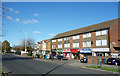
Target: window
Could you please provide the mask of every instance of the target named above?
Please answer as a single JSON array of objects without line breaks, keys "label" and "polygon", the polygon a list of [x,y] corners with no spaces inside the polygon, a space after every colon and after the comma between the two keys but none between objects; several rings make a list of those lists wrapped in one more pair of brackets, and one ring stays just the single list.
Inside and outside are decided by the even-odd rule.
[{"label": "window", "polygon": [[83,38],[86,38],[91,37],[91,33],[85,33],[87,34],[83,34]]},{"label": "window", "polygon": [[79,39],[79,35],[75,35],[77,36],[73,36],[73,40],[78,39]]},{"label": "window", "polygon": [[64,40],[70,40],[70,37],[65,37]]},{"label": "window", "polygon": [[107,30],[102,30],[102,35],[103,35],[107,34]]},{"label": "window", "polygon": [[101,35],[101,31],[96,31],[96,36],[97,36]]},{"label": "window", "polygon": [[96,46],[101,46],[101,40],[96,40]]},{"label": "window", "polygon": [[106,46],[107,44],[107,40],[102,40],[102,46]]},{"label": "window", "polygon": [[52,40],[52,42],[56,42],[56,40]]},{"label": "window", "polygon": [[58,48],[62,48],[62,44],[58,44]]},{"label": "window", "polygon": [[91,47],[91,41],[84,41],[83,43],[83,47]]},{"label": "window", "polygon": [[44,42],[43,46],[44,50],[46,48],[46,44]]},{"label": "window", "polygon": [[101,31],[96,31],[96,36],[103,35],[107,34],[107,30],[106,29]]},{"label": "window", "polygon": [[64,44],[65,49],[66,48],[70,47],[70,43],[66,44]]},{"label": "window", "polygon": [[56,49],[56,45],[52,45],[52,49]]},{"label": "window", "polygon": [[62,41],[62,38],[61,38],[59,39],[58,40],[58,41]]},{"label": "window", "polygon": [[75,47],[79,47],[79,43],[73,43],[73,49]]}]

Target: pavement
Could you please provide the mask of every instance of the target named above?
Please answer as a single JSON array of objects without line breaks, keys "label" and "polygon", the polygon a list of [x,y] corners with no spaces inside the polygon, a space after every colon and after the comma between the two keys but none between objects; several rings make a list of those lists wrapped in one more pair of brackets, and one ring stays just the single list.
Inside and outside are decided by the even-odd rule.
[{"label": "pavement", "polygon": [[17,56],[10,54],[3,54],[2,57],[2,64],[7,75],[14,74],[39,74],[43,75],[56,74],[84,74],[88,75],[89,74],[108,74],[113,75],[111,74],[115,74],[117,73],[112,72],[97,70],[92,69],[82,68],[84,65],[84,64],[79,62],[79,61],[74,60],[60,61],[56,60],[50,61],[52,60],[37,59],[39,58],[25,57]]}]

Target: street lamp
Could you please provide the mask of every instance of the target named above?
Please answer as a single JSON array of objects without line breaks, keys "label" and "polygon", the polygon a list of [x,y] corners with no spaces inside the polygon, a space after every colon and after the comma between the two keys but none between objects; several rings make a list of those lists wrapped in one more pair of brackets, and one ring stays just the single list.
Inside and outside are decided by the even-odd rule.
[{"label": "street lamp", "polygon": [[[25,42],[25,52],[27,52],[27,33],[25,31],[25,39],[24,44]],[[24,31],[19,31],[22,32]]]}]

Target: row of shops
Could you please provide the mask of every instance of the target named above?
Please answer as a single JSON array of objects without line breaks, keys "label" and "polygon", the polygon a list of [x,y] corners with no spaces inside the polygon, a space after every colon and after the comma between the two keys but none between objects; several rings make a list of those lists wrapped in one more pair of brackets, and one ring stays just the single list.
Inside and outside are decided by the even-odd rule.
[{"label": "row of shops", "polygon": [[89,49],[62,49],[52,50],[52,54],[55,55],[63,55],[63,56],[68,58],[69,59],[74,59],[75,57],[82,58],[89,56],[109,56],[110,54],[109,48],[93,48]]}]

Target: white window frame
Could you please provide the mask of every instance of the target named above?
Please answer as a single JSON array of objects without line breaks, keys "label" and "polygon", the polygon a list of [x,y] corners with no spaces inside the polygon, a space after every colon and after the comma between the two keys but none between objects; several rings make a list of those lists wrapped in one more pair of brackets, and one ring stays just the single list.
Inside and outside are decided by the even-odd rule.
[{"label": "white window frame", "polygon": [[56,42],[56,40],[52,40],[52,42]]},{"label": "white window frame", "polygon": [[100,36],[101,35],[101,31],[96,31],[96,36]]},{"label": "white window frame", "polygon": [[91,47],[91,41],[83,41],[83,47]]},{"label": "white window frame", "polygon": [[83,33],[83,38],[87,38],[91,37],[91,33],[85,33],[84,35]]},{"label": "white window frame", "polygon": [[62,48],[62,44],[58,44],[58,48]]},{"label": "white window frame", "polygon": [[101,46],[101,40],[96,40],[96,46]]},{"label": "white window frame", "polygon": [[64,44],[65,49],[66,48],[69,48],[70,47],[70,43],[66,43],[68,44]]},{"label": "white window frame", "polygon": [[105,39],[106,40],[102,40],[102,46],[107,46],[107,40]]},{"label": "white window frame", "polygon": [[105,29],[106,30],[102,30],[102,35],[106,35],[107,34],[107,30]]},{"label": "white window frame", "polygon": [[75,35],[74,37],[73,35],[73,40],[78,39],[79,39],[79,35]]},{"label": "white window frame", "polygon": [[78,47],[79,47],[79,43],[73,43],[73,48]]},{"label": "white window frame", "polygon": [[58,40],[58,41],[62,41],[62,38],[61,38],[59,39]]},{"label": "white window frame", "polygon": [[70,40],[70,37],[65,37],[64,40]]}]

